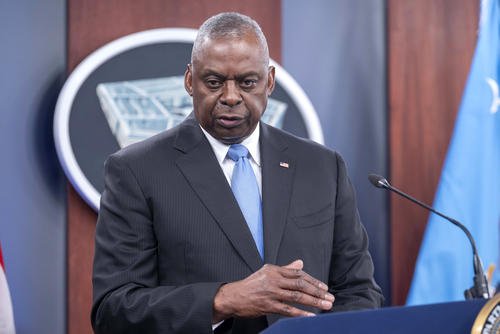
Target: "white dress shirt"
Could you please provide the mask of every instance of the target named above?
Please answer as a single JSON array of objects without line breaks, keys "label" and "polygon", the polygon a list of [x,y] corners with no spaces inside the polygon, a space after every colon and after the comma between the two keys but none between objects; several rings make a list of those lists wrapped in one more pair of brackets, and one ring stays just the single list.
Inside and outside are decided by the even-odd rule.
[{"label": "white dress shirt", "polygon": [[[248,150],[251,157],[249,160],[255,175],[259,189],[259,192],[262,198],[262,178],[260,158],[260,148],[259,143],[260,129],[259,124],[250,136],[243,140],[240,144],[244,145]],[[223,143],[216,139],[200,126],[202,130],[209,142],[229,184],[230,185],[235,162],[226,156],[230,146]]]}]

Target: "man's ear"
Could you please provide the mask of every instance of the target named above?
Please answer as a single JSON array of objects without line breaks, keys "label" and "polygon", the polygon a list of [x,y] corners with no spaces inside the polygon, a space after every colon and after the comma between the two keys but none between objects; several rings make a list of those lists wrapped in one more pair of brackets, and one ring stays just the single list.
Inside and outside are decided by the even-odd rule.
[{"label": "man's ear", "polygon": [[267,94],[269,97],[272,93],[274,89],[275,85],[275,67],[273,66],[269,66],[268,72],[267,85]]},{"label": "man's ear", "polygon": [[192,96],[193,93],[192,88],[192,64],[188,64],[184,76],[184,83],[185,89],[190,96]]}]

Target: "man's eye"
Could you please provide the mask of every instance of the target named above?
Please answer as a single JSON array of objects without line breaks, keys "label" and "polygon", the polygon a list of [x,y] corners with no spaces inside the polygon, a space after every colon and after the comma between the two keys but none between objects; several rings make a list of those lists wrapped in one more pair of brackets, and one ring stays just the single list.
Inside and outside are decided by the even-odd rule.
[{"label": "man's eye", "polygon": [[246,79],[241,82],[241,86],[244,88],[252,88],[257,84],[257,80],[250,79]]},{"label": "man's eye", "polygon": [[218,88],[222,86],[222,82],[218,80],[208,80],[207,79],[206,84],[209,88]]}]

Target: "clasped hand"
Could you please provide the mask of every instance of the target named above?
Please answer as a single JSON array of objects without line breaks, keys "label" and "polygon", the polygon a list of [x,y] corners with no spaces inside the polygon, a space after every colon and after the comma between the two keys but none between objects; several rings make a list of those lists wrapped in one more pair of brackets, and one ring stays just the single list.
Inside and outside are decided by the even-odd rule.
[{"label": "clasped hand", "polygon": [[262,268],[243,280],[226,284],[220,287],[214,299],[214,311],[213,324],[231,317],[253,318],[268,314],[279,314],[290,317],[305,316],[311,316],[315,314],[290,305],[295,304],[315,307],[322,310],[330,310],[335,297],[328,292],[328,286],[303,271],[303,260],[297,260],[285,266],[278,266],[266,264]]}]

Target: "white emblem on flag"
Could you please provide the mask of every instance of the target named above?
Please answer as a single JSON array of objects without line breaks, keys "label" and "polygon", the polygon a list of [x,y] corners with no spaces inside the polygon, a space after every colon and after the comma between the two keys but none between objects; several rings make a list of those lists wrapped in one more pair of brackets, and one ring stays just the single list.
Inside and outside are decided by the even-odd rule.
[{"label": "white emblem on flag", "polygon": [[499,86],[497,82],[494,79],[490,78],[486,78],[486,80],[489,85],[491,89],[492,95],[492,103],[490,109],[490,113],[494,114],[495,113],[497,112],[500,106]]}]

